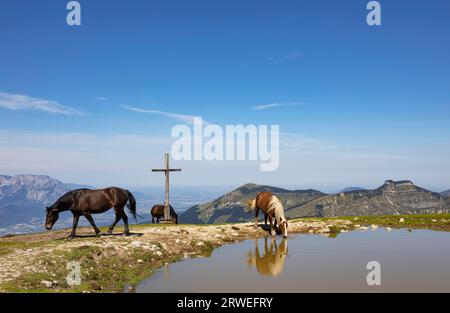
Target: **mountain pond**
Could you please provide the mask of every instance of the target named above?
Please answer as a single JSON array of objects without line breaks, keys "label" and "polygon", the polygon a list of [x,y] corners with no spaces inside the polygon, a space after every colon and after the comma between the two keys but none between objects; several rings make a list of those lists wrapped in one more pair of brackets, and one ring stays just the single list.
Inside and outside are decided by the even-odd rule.
[{"label": "mountain pond", "polygon": [[[167,265],[136,286],[134,292],[169,292],[190,293],[219,292],[223,293],[236,292],[450,292],[450,233],[425,230],[393,230],[380,228],[374,231],[356,231],[340,234],[334,238],[317,235],[292,235],[287,239],[267,237],[224,246],[213,251],[211,257],[190,259]],[[369,285],[368,280],[373,282],[374,268],[367,265],[374,260],[379,263],[378,277],[380,285]]]}]

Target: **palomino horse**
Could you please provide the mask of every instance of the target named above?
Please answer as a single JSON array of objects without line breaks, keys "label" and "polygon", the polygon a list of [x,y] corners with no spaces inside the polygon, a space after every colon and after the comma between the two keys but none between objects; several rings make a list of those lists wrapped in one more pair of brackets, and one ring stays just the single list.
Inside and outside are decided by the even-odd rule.
[{"label": "palomino horse", "polygon": [[255,249],[254,253],[250,252],[248,256],[247,262],[249,266],[255,266],[258,272],[262,275],[267,276],[271,276],[275,277],[281,274],[284,268],[287,255],[288,257],[287,239],[283,238],[279,246],[276,241],[272,236],[270,242],[270,249],[268,244],[268,240],[267,236],[264,240],[264,251],[262,256],[261,256],[259,248],[258,240],[255,240]]},{"label": "palomino horse", "polygon": [[[277,225],[285,238],[287,238],[288,224],[287,220],[284,213],[284,208],[280,200],[274,195],[270,192],[260,192],[256,197],[256,199],[248,201],[246,211],[250,211],[255,210],[256,226],[258,226],[258,218],[259,210],[263,211],[265,215],[267,224],[267,217],[269,218],[270,224],[270,231],[271,235],[274,235],[274,231],[275,225]],[[272,222],[275,217],[275,224]]]},{"label": "palomino horse", "polygon": [[[151,210],[152,219],[152,223],[155,223],[155,217],[157,221],[157,223],[159,223],[161,218],[164,218],[164,205],[154,205]],[[171,205],[169,205],[170,211],[170,218],[174,220],[175,224],[178,224],[178,216],[177,214]]]},{"label": "palomino horse", "polygon": [[126,204],[136,221],[136,202],[134,197],[130,191],[119,188],[113,187],[100,190],[80,189],[68,192],[60,198],[50,207],[46,208],[47,212],[45,226],[47,230],[50,230],[58,219],[60,212],[71,211],[73,215],[73,227],[68,239],[74,239],[80,215],[84,216],[94,228],[96,234],[99,235],[100,231],[97,227],[91,215],[105,212],[114,207],[116,217],[114,222],[110,227],[107,234],[111,234],[116,224],[122,219],[125,225],[124,235],[129,235],[128,218],[124,209]]}]

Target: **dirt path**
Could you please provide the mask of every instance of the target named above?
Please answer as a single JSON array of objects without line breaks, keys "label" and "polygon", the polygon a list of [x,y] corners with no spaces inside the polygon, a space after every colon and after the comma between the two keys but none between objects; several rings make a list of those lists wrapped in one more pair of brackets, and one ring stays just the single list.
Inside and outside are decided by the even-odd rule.
[{"label": "dirt path", "polygon": [[[76,240],[66,241],[67,230],[17,236],[0,239],[0,291],[19,292],[27,291],[40,292],[113,292],[122,290],[126,284],[134,284],[150,275],[156,269],[166,263],[173,262],[186,258],[208,256],[214,248],[226,244],[269,235],[266,231],[256,227],[251,223],[243,224],[211,225],[136,225],[131,227],[132,236],[122,237],[120,228],[111,236],[94,237],[92,228],[80,228]],[[319,220],[307,220],[290,222],[290,234],[309,233],[317,233],[326,234],[354,228],[350,221],[340,220],[327,221]],[[72,287],[67,284],[66,277],[69,271],[66,264],[70,261],[80,262],[82,285]]]}]

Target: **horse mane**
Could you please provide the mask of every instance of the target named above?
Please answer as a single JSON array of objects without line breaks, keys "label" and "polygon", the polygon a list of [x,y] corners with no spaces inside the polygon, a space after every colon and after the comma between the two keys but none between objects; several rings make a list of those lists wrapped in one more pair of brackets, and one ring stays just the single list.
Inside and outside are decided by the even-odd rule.
[{"label": "horse mane", "polygon": [[79,191],[89,190],[90,189],[83,188],[81,189],[73,190],[66,193],[57,200],[50,208],[55,208],[59,210],[57,211],[61,211],[68,210],[72,205],[74,200],[73,199],[74,194]]}]

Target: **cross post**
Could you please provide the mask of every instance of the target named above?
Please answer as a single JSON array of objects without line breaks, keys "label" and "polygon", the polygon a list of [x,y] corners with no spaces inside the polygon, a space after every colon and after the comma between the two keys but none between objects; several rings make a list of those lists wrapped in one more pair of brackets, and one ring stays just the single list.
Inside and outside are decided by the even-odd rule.
[{"label": "cross post", "polygon": [[167,152],[165,155],[165,168],[163,169],[152,169],[152,172],[164,172],[165,174],[165,193],[164,214],[164,220],[167,220],[166,221],[170,220],[170,212],[169,191],[169,173],[172,172],[179,172],[182,170],[180,169],[171,169],[169,165],[169,155]]}]

